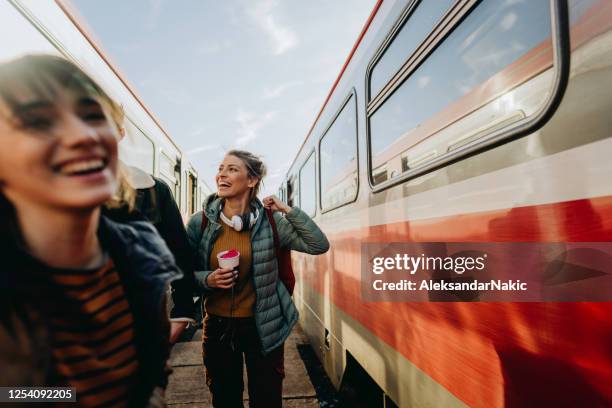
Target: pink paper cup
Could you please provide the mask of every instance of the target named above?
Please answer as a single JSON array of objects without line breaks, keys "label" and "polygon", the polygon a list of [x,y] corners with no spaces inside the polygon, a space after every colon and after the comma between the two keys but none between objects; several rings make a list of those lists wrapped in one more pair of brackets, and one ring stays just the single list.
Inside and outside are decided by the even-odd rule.
[{"label": "pink paper cup", "polygon": [[227,269],[232,269],[237,270],[239,265],[239,258],[240,254],[238,252],[238,255],[234,257],[230,258],[223,258],[221,257],[230,251],[222,251],[217,254],[218,263],[220,268]]}]

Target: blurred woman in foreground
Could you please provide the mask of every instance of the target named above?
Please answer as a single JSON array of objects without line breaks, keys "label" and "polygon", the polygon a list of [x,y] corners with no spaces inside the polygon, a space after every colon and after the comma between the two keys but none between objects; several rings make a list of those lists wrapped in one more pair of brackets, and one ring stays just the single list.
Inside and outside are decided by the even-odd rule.
[{"label": "blurred woman in foreground", "polygon": [[96,83],[72,63],[55,56],[25,56],[0,65],[0,256],[3,262],[0,272],[0,382],[0,386],[58,386],[75,387],[79,406],[115,405],[120,406],[163,406],[163,390],[167,382],[166,362],[169,352],[165,296],[168,283],[181,275],[166,247],[152,227],[144,222],[117,224],[100,215],[101,205],[117,202],[117,129],[109,119],[117,106]]}]

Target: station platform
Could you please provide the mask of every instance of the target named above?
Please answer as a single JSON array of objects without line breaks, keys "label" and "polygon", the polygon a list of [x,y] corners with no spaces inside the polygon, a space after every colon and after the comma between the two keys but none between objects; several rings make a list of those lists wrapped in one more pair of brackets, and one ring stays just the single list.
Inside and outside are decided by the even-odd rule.
[{"label": "station platform", "polygon": [[[202,360],[201,343],[201,329],[192,336],[192,341],[179,342],[173,348],[169,362],[173,369],[166,392],[166,398],[169,407],[178,408],[205,408],[212,407],[210,395],[205,382],[204,368]],[[283,407],[292,408],[312,408],[327,405],[326,403],[320,403],[300,350],[307,347],[308,340],[297,324],[285,345],[285,371],[286,375],[283,385]],[[245,377],[244,406],[248,408],[248,394],[246,390],[247,381],[245,368]]]}]

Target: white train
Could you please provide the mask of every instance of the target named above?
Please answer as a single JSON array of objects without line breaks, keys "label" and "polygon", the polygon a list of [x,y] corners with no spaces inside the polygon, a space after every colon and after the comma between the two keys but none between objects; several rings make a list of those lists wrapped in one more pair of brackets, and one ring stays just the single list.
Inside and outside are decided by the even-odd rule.
[{"label": "white train", "polygon": [[164,180],[171,187],[184,219],[201,208],[202,201],[211,191],[182,151],[167,133],[114,66],[108,60],[97,45],[64,3],[51,0],[0,0],[0,61],[8,60],[22,55],[36,53],[49,53],[63,56],[77,64],[101,85],[110,96],[123,106],[126,113],[126,136],[119,146],[121,160],[127,164],[141,169]]},{"label": "white train", "polygon": [[542,242],[612,242],[612,0],[380,0],[374,10],[295,159],[280,190],[281,197],[311,214],[331,240],[331,250],[322,257],[292,254],[298,282],[295,295],[304,328],[333,384],[370,387],[361,401],[364,407],[388,405],[431,407],[469,406],[488,407],[519,406],[612,406],[612,303],[578,302],[553,303],[364,302],[361,290],[361,243],[366,242]]}]

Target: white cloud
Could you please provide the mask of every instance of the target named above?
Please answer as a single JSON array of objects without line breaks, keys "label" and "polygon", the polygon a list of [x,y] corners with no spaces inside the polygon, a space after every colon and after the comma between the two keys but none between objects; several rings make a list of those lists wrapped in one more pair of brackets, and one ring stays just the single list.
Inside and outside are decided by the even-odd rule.
[{"label": "white cloud", "polygon": [[292,160],[289,160],[276,166],[274,171],[270,172],[266,177],[269,179],[273,179],[281,177],[284,177],[288,170],[290,165],[292,164]]},{"label": "white cloud", "polygon": [[422,76],[418,78],[418,85],[420,88],[424,88],[430,83],[431,79],[431,77],[427,76]]},{"label": "white cloud", "polygon": [[275,46],[274,54],[279,55],[290,49],[295,47],[298,43],[297,35],[288,27],[283,27],[277,24],[273,16],[268,15],[263,22],[263,27],[273,39]]},{"label": "white cloud", "polygon": [[280,96],[289,89],[303,84],[303,81],[292,81],[285,83],[281,84],[273,88],[267,88],[269,87],[264,88],[262,97],[265,99],[271,99],[276,98]]},{"label": "white cloud", "polygon": [[252,6],[246,10],[253,23],[263,30],[265,34],[269,36],[273,43],[273,54],[279,55],[295,47],[299,42],[297,34],[291,27],[280,24],[273,12],[278,2],[271,0],[263,0],[257,3],[247,3]]},{"label": "white cloud", "polygon": [[196,52],[200,55],[205,55],[205,56],[217,54],[221,51],[228,50],[233,44],[232,40],[225,39],[219,42],[206,42],[202,45],[197,48]]},{"label": "white cloud", "polygon": [[271,111],[260,115],[252,112],[246,112],[241,109],[237,114],[235,119],[238,123],[240,127],[239,132],[239,136],[235,143],[237,147],[242,147],[258,137],[258,133],[260,129],[266,126],[276,117],[277,113],[276,111]]},{"label": "white cloud", "polygon": [[150,31],[154,29],[161,14],[162,4],[162,0],[149,0],[149,11],[145,18],[145,28]]},{"label": "white cloud", "polygon": [[507,31],[511,29],[514,25],[518,19],[517,13],[511,12],[504,16],[500,24],[502,29],[502,31]]}]

